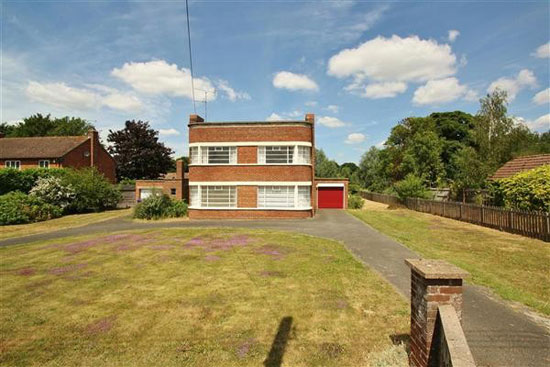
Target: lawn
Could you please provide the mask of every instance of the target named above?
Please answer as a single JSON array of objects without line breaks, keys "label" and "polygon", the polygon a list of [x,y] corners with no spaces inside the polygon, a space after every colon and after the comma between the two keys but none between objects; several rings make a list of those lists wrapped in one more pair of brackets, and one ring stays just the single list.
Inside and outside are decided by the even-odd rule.
[{"label": "lawn", "polygon": [[41,222],[27,224],[0,226],[0,240],[3,239],[49,232],[64,229],[82,226],[123,216],[129,216],[132,209],[124,209],[122,210],[113,210],[96,213],[80,214],[68,215],[63,217]]},{"label": "lawn", "polygon": [[396,348],[391,340],[402,340],[409,328],[408,304],[388,283],[353,258],[340,243],[304,235],[271,231],[211,229],[155,229],[74,238],[0,248],[0,272],[2,277],[0,365],[11,366],[332,366],[407,366],[407,359],[403,348]]},{"label": "lawn", "polygon": [[550,244],[537,240],[437,216],[404,209],[388,209],[387,205],[366,200],[363,210],[350,210],[349,212],[374,228],[386,234],[427,258],[444,259],[455,264],[471,273],[471,282],[489,287],[505,299],[520,302],[546,315],[550,315]]}]

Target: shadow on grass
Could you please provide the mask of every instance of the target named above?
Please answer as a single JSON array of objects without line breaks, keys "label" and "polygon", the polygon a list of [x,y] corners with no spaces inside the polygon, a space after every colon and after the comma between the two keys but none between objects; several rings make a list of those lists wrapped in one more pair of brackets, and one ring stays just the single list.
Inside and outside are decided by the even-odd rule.
[{"label": "shadow on grass", "polygon": [[283,357],[285,351],[292,327],[293,317],[287,316],[282,318],[279,325],[277,333],[272,343],[272,345],[268,355],[264,363],[264,367],[280,367],[282,363]]}]

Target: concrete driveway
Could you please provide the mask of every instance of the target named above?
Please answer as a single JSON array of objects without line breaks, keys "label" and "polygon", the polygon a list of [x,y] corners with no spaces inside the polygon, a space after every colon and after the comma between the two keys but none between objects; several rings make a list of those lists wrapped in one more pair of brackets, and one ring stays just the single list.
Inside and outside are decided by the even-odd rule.
[{"label": "concrete driveway", "polygon": [[[164,223],[137,223],[119,218],[82,227],[0,241],[0,246],[12,245],[59,238],[68,236],[149,228],[205,227],[262,228],[298,232],[340,241],[361,261],[378,272],[393,285],[404,296],[409,298],[410,286],[410,272],[403,259],[422,257],[404,246],[389,238],[342,210],[321,210],[315,219],[299,220],[256,220],[252,221],[234,220],[212,220]],[[489,295],[489,291],[481,287],[466,284],[464,296],[464,331],[478,366],[509,366],[520,367],[550,365],[550,332],[542,323],[534,321],[523,313],[512,309],[508,304]]]}]

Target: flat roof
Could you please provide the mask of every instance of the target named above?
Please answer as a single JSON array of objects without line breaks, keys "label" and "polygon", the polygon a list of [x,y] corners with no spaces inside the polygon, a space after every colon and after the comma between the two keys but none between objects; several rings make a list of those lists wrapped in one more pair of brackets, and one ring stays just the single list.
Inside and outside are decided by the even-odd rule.
[{"label": "flat roof", "polygon": [[284,120],[282,121],[237,121],[215,122],[190,122],[188,125],[189,127],[194,126],[217,126],[244,125],[242,126],[251,125],[292,125],[297,124],[312,125],[313,123],[308,121],[302,120]]}]

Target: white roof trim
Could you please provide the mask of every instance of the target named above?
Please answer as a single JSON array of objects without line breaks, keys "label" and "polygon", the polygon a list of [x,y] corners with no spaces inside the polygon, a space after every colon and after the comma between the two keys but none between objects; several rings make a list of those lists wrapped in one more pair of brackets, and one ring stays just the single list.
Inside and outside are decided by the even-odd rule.
[{"label": "white roof trim", "polygon": [[189,181],[189,186],[196,186],[200,185],[205,186],[297,186],[311,186],[313,182],[302,182],[280,181]]},{"label": "white roof trim", "polygon": [[315,186],[320,187],[340,187],[344,188],[346,186],[342,183],[319,183]]},{"label": "white roof trim", "polygon": [[294,145],[311,147],[313,143],[305,141],[244,141],[240,142],[204,142],[190,143],[188,147],[213,146],[294,146]]}]

